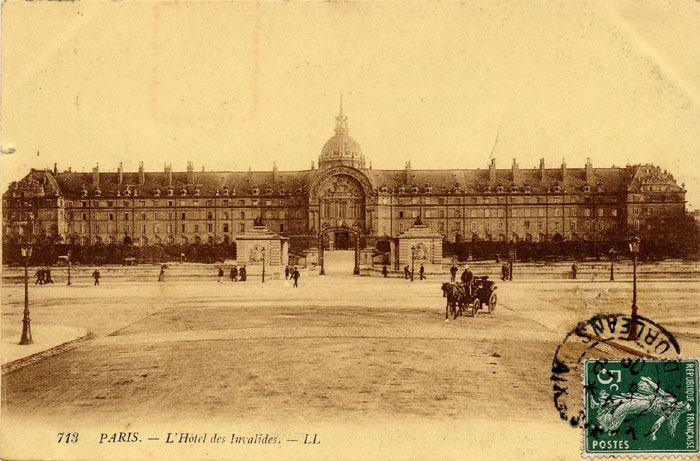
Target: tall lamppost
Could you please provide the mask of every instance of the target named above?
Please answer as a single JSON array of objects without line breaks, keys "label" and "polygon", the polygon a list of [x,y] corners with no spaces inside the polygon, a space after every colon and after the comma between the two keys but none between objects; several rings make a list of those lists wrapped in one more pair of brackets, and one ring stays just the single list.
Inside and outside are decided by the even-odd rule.
[{"label": "tall lamppost", "polygon": [[265,283],[265,273],[266,255],[266,249],[264,246],[262,249],[263,264],[262,269],[262,283]]},{"label": "tall lamppost", "polygon": [[67,286],[71,286],[72,285],[71,278],[71,253],[69,250],[67,253]]},{"label": "tall lamppost", "polygon": [[415,281],[414,280],[414,269],[415,255],[416,247],[412,245],[411,250],[412,257],[411,262],[411,282]]},{"label": "tall lamppost", "polygon": [[637,298],[636,271],[637,256],[640,249],[640,238],[636,236],[630,240],[629,245],[630,252],[632,253],[633,259],[633,292],[632,315],[629,337],[627,338],[630,340],[637,340],[637,312],[638,310],[636,302]]},{"label": "tall lamppost", "polygon": [[24,258],[24,267],[25,269],[24,274],[24,301],[23,324],[22,336],[19,345],[27,345],[33,343],[31,332],[30,324],[28,292],[28,262],[32,252],[32,247],[28,245],[22,245],[21,250],[22,255]]},{"label": "tall lamppost", "polygon": [[609,251],[611,265],[610,266],[610,281],[614,281],[614,260],[616,252],[614,248],[611,247]]}]

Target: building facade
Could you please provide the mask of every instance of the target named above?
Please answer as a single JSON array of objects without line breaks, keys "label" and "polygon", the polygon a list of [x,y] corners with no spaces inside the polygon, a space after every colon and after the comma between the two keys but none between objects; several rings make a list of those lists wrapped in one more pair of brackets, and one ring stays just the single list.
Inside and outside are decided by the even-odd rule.
[{"label": "building facade", "polygon": [[292,238],[315,236],[328,230],[327,240],[336,248],[350,247],[353,233],[379,239],[397,237],[418,219],[449,241],[494,241],[601,240],[632,234],[651,234],[685,213],[685,191],[669,173],[654,165],[629,165],[625,167],[594,168],[589,160],[583,168],[546,167],[543,158],[538,168],[520,169],[516,161],[507,169],[497,169],[494,160],[487,169],[413,170],[409,161],[401,170],[377,170],[367,166],[360,146],[350,135],[341,104],[334,134],[322,148],[317,167],[302,171],[279,171],[274,163],[270,171],[218,172],[196,172],[190,162],[185,172],[174,172],[169,164],[160,172],[146,172],[142,162],[136,172],[124,172],[120,163],[117,172],[101,172],[98,165],[91,173],[51,170],[32,170],[22,180],[12,183],[3,196],[3,243],[39,240],[84,245],[123,243],[139,245],[170,245],[200,243],[230,243],[253,226],[253,220],[258,217],[273,231]]}]

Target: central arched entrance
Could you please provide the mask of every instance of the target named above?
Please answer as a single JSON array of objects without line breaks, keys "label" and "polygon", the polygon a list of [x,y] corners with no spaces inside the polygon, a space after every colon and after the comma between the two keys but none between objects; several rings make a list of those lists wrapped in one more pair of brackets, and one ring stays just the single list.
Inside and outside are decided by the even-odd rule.
[{"label": "central arched entrance", "polygon": [[[358,226],[348,226],[341,222],[335,226],[324,226],[319,235],[319,249],[320,275],[326,275],[326,270],[325,266],[326,260],[326,251],[331,249],[342,250],[346,250],[350,248],[354,248],[354,260],[353,275],[360,275],[359,265],[360,233]],[[340,244],[344,246],[341,248],[336,247]]]}]

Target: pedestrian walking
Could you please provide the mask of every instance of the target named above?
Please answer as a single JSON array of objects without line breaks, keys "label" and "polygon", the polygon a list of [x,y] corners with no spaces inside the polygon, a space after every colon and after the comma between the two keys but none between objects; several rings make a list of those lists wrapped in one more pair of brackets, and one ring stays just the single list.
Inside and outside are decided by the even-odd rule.
[{"label": "pedestrian walking", "polygon": [[509,276],[509,269],[507,263],[504,263],[502,266],[502,280],[504,281],[508,280]]},{"label": "pedestrian walking", "polygon": [[407,264],[404,268],[404,271],[405,279],[409,279],[410,277],[410,272],[409,267]]},{"label": "pedestrian walking", "polygon": [[223,267],[219,267],[218,276],[218,283],[222,283],[223,277],[224,276],[224,272]]},{"label": "pedestrian walking", "polygon": [[571,270],[572,278],[575,279],[577,278],[577,266],[575,262],[574,262],[571,267]]},{"label": "pedestrian walking", "polygon": [[245,280],[246,282],[247,273],[245,263],[240,269],[239,273],[240,281],[244,282]]},{"label": "pedestrian walking", "polygon": [[295,266],[292,273],[292,277],[294,281],[294,283],[293,287],[298,287],[298,279],[299,279],[301,275],[297,268]]},{"label": "pedestrian walking", "polygon": [[54,282],[51,276],[51,271],[50,267],[46,266],[48,267],[45,269],[44,277],[45,283],[49,283],[53,284]]},{"label": "pedestrian walking", "polygon": [[92,277],[94,278],[94,286],[99,286],[100,284],[99,280],[100,280],[101,275],[99,270],[98,269],[94,269],[96,270],[92,273]]},{"label": "pedestrian walking", "polygon": [[450,269],[451,278],[451,282],[455,282],[456,278],[456,273],[457,275],[458,269],[457,267],[454,263]]},{"label": "pedestrian walking", "polygon": [[285,279],[288,279],[290,274],[290,269],[288,265],[285,268]]},{"label": "pedestrian walking", "polygon": [[159,273],[158,282],[164,282],[165,280],[165,266],[163,265],[161,265],[160,271]]},{"label": "pedestrian walking", "polygon": [[232,282],[237,282],[239,273],[237,266],[234,265],[232,269],[230,271],[230,277]]},{"label": "pedestrian walking", "polygon": [[384,265],[382,269],[382,274],[384,278],[387,278],[388,274],[388,270],[386,265]]},{"label": "pedestrian walking", "polygon": [[424,275],[425,271],[423,264],[421,264],[419,270],[419,279],[422,280],[426,278]]},{"label": "pedestrian walking", "polygon": [[40,284],[44,284],[44,270],[41,268],[39,268],[35,274],[34,276],[36,277],[35,285]]}]

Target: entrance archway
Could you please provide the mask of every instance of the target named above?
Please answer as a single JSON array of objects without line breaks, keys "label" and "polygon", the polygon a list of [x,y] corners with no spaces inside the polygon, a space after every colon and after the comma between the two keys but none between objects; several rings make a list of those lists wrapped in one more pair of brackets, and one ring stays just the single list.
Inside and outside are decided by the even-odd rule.
[{"label": "entrance archway", "polygon": [[[342,225],[341,226],[327,227],[321,230],[319,234],[319,261],[321,266],[320,275],[326,275],[325,270],[325,259],[324,255],[327,243],[333,243],[333,248],[339,249],[336,247],[340,243],[345,245],[343,249],[348,249],[350,241],[350,235],[352,235],[354,242],[354,264],[353,275],[360,275],[359,265],[360,235],[359,230],[353,227]],[[329,240],[332,234],[334,240]]]}]

